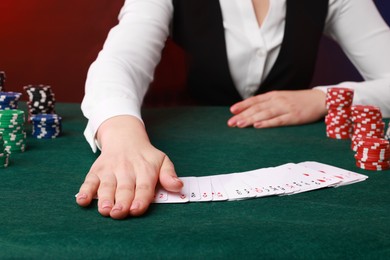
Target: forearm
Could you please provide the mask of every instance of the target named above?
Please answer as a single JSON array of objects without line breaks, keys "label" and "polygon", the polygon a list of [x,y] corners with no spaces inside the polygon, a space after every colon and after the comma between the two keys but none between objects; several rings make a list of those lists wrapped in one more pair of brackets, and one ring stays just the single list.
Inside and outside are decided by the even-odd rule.
[{"label": "forearm", "polygon": [[386,79],[382,79],[360,82],[343,82],[336,85],[325,86],[315,87],[325,92],[327,88],[334,87],[344,87],[354,89],[354,99],[353,104],[373,105],[378,106],[381,110],[383,117],[390,117],[390,78]]}]

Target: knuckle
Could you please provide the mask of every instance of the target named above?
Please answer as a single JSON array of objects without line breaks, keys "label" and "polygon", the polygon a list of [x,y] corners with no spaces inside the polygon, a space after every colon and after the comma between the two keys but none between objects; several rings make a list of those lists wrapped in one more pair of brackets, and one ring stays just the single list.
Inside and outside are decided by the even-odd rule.
[{"label": "knuckle", "polygon": [[287,123],[285,119],[281,117],[277,117],[276,119],[275,117],[275,121],[276,125],[281,126],[287,125],[285,124]]},{"label": "knuckle", "polygon": [[106,182],[101,182],[100,187],[98,187],[102,190],[107,189],[115,189],[116,187],[115,183],[104,181]]},{"label": "knuckle", "polygon": [[150,185],[146,183],[140,183],[142,184],[138,184],[136,187],[136,192],[146,192],[148,193],[153,191],[154,190],[151,185]]},{"label": "knuckle", "polygon": [[133,192],[134,188],[134,186],[129,183],[121,183],[123,184],[119,184],[117,187],[117,191],[122,191]]}]

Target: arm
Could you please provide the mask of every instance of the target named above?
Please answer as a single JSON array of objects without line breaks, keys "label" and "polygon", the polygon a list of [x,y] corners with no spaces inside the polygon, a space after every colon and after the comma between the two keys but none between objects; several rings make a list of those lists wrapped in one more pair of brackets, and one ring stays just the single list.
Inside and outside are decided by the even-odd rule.
[{"label": "arm", "polygon": [[131,215],[136,216],[144,213],[153,199],[155,185],[159,179],[161,183],[167,190],[176,191],[181,189],[182,183],[176,176],[173,165],[166,155],[152,146],[150,142],[141,119],[140,110],[142,100],[153,77],[155,67],[160,60],[161,52],[169,31],[169,24],[172,13],[172,5],[170,0],[127,0],[121,11],[119,18],[119,24],[110,31],[103,48],[95,62],[91,65],[87,78],[85,95],[82,104],[82,111],[89,121],[84,134],[94,151],[98,145],[101,149],[101,154],[92,166],[80,188],[79,194],[76,201],[81,206],[88,206],[94,196],[98,195],[98,210],[104,216],[120,219]]},{"label": "arm", "polygon": [[[390,62],[390,49],[386,46],[390,46],[390,31],[378,12],[372,0],[330,0],[329,16],[327,22],[326,33],[336,40],[366,80],[362,82],[343,82],[336,86],[354,88],[355,92],[354,104],[369,104],[379,106],[384,117],[390,117]],[[319,119],[326,114],[325,103],[326,88],[335,86],[318,87],[311,90],[293,91],[277,91],[249,98],[232,106],[230,111],[234,114],[227,124],[232,127],[245,127],[253,125],[255,127],[270,127],[308,123]]]},{"label": "arm", "polygon": [[[330,9],[335,9],[329,17],[325,33],[337,42],[360,73],[365,81],[361,82],[343,82],[336,86],[354,88],[354,104],[367,104],[380,106],[383,116],[390,117],[390,47],[390,29],[380,15],[373,1],[371,0],[343,0],[341,1],[335,1],[331,4]],[[325,89],[328,87],[320,87],[320,89]]]}]

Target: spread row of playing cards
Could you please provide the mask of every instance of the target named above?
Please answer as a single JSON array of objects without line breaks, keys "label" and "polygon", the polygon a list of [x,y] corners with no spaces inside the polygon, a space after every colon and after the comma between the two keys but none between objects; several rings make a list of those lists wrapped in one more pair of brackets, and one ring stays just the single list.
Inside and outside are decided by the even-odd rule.
[{"label": "spread row of playing cards", "polygon": [[337,187],[363,181],[368,178],[368,176],[353,172],[333,166],[312,161],[297,163],[289,163],[275,167],[265,168],[250,171],[199,177],[180,177],[184,184],[181,192],[175,193],[164,190],[161,186],[157,185],[155,196],[154,203],[176,203],[238,200],[254,198],[277,195],[290,195],[313,190],[330,187]]}]

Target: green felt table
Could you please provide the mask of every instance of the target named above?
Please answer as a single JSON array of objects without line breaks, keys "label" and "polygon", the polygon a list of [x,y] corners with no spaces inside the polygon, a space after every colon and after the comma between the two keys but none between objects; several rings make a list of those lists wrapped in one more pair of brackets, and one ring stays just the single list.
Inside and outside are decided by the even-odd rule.
[{"label": "green felt table", "polygon": [[56,104],[56,110],[63,118],[63,137],[51,140],[32,139],[30,128],[26,125],[28,149],[23,153],[13,153],[9,167],[0,170],[0,258],[78,259],[111,258],[152,259],[203,258],[250,259],[258,258],[273,259],[284,258],[307,259],[390,259],[390,171],[376,172],[362,170],[356,167],[349,141],[329,139],[325,134],[325,126],[323,122],[300,126],[265,129],[236,129],[225,126],[230,113],[227,107],[190,107],[155,109],[144,109],[144,117],[152,142],[171,157],[180,176],[201,176],[235,172],[280,165],[288,162],[317,161],[330,164],[370,176],[366,181],[348,186],[325,189],[288,196],[262,198],[240,201],[178,204],[153,204],[145,216],[118,221],[100,216],[95,204],[85,209],[76,205],[74,196],[97,155],[93,154],[82,135],[86,122],[81,113],[79,104]]}]

